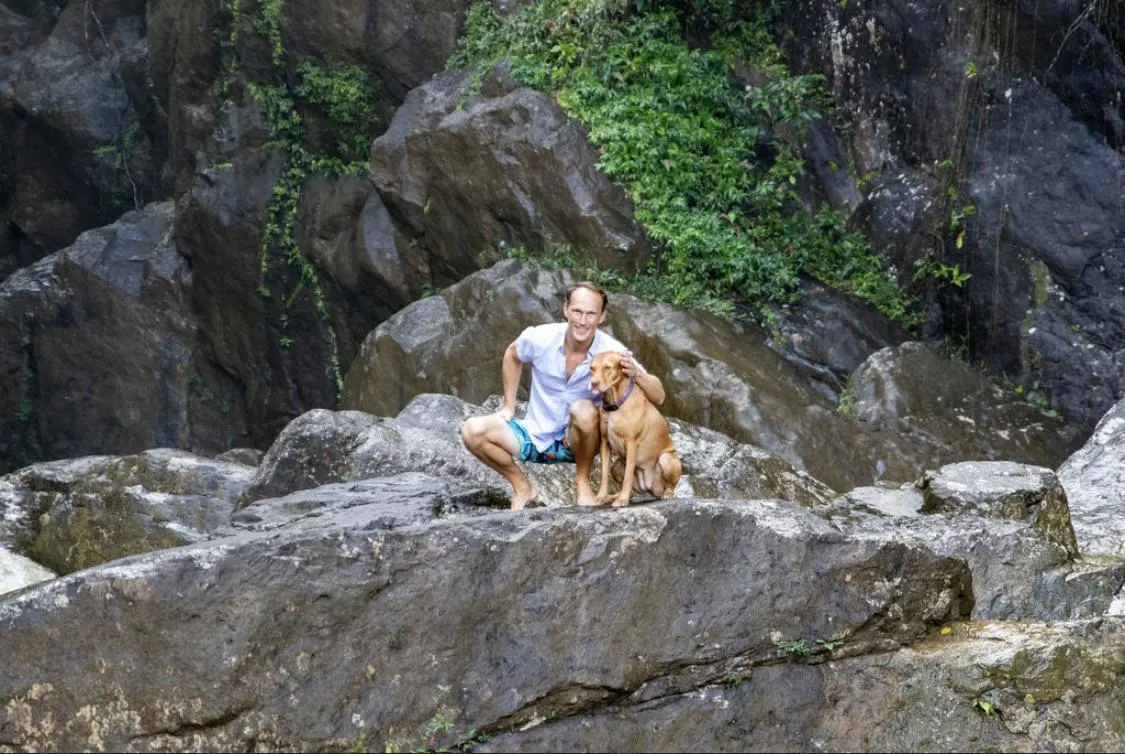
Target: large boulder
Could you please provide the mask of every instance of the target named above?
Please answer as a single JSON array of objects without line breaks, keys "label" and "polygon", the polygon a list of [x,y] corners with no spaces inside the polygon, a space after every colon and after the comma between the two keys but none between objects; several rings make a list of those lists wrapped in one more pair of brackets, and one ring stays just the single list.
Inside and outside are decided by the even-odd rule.
[{"label": "large boulder", "polygon": [[[735,672],[774,665],[806,639],[824,656],[892,652],[969,613],[970,576],[963,560],[935,556],[922,546],[847,537],[804,508],[780,501],[668,501],[609,511],[556,507],[404,519],[403,505],[430,508],[442,492],[417,476],[412,483],[368,482],[284,526],[255,524],[215,540],[93,568],[28,590],[0,603],[0,648],[6,663],[0,682],[0,724],[11,747],[40,750],[187,750],[413,748],[436,717],[433,748],[446,747],[482,732],[498,732],[638,701],[697,693]],[[713,712],[700,715],[697,725],[711,729]],[[409,485],[431,485],[428,496]]]},{"label": "large boulder", "polygon": [[632,205],[624,191],[596,169],[598,152],[588,144],[584,131],[546,94],[516,86],[499,66],[487,75],[483,88],[474,92],[468,72],[454,71],[439,74],[409,94],[386,131],[372,145],[370,173],[374,183],[404,236],[399,254],[406,257],[420,254],[412,246],[426,251],[433,282],[440,287],[450,285],[481,266],[480,258],[504,245],[542,250],[553,244],[566,244],[576,253],[604,267],[634,272],[642,268],[648,245],[642,229],[633,219]]},{"label": "large boulder", "polygon": [[1089,557],[1077,550],[1065,494],[1056,475],[1047,469],[1008,462],[962,462],[927,471],[917,482],[900,486],[876,485],[857,488],[815,509],[829,519],[858,533],[869,532],[879,536],[894,536],[927,545],[943,555],[965,558],[973,572],[974,620],[1061,620],[1122,613],[1118,598],[1125,580],[1125,560]]},{"label": "large boulder", "polygon": [[198,327],[190,296],[194,273],[176,241],[173,204],[165,202],[123,215],[115,224],[83,233],[73,245],[15,273],[0,285],[0,473],[40,460],[104,453],[136,453],[152,447],[177,447],[198,452],[218,452],[239,443],[246,426],[230,377],[198,358]]},{"label": "large boulder", "polygon": [[[882,349],[861,365],[853,379],[857,413],[846,413],[816,385],[824,384],[770,349],[762,333],[707,315],[643,301],[628,295],[613,295],[605,328],[634,351],[640,361],[663,380],[669,397],[661,408],[666,416],[711,429],[767,450],[840,492],[878,480],[914,481],[927,469],[968,458],[990,457],[1056,467],[1075,443],[1060,419],[1045,416],[1014,394],[997,404],[998,389],[981,373],[972,373],[973,393],[956,393],[956,386],[970,384],[967,376],[950,389],[948,410],[964,412],[973,421],[945,417],[929,397],[946,395],[933,378],[935,368],[957,374],[960,367],[913,348]],[[499,391],[501,354],[526,326],[559,320],[565,289],[576,280],[569,270],[547,270],[507,259],[401,311],[368,334],[347,375],[341,406],[382,416],[395,415],[415,394],[445,392],[477,404]],[[912,369],[915,353],[922,353],[925,369]]]},{"label": "large boulder", "polygon": [[[469,417],[498,410],[501,397],[493,395],[480,407],[449,395],[423,394],[413,399],[395,418],[377,417],[358,411],[311,410],[289,424],[266,453],[238,501],[241,509],[256,501],[331,484],[343,484],[424,469],[427,473],[483,487],[494,505],[506,507],[512,490],[499,474],[487,468],[465,449],[459,433],[460,424]],[[673,420],[669,421],[672,436],[681,456],[684,471],[676,496],[730,499],[781,498],[809,507],[827,503],[833,491],[774,454],[706,429]],[[537,489],[537,505],[552,507],[575,504],[574,465],[523,465]],[[597,487],[600,467],[596,462],[590,480]],[[634,499],[641,502],[646,497],[639,493]]]},{"label": "large boulder", "polygon": [[91,456],[34,464],[0,478],[0,508],[4,515],[0,530],[0,547],[10,549],[61,575],[135,554],[159,550],[208,539],[227,524],[236,502],[251,478],[255,468],[243,464],[204,458],[188,452],[165,448],[148,450],[133,456]]},{"label": "large boulder", "polygon": [[1080,550],[1088,555],[1125,556],[1125,478],[1125,401],[1119,401],[1102,417],[1088,441],[1058,468],[1058,477],[1066,493]]},{"label": "large boulder", "polygon": [[1047,540],[1062,548],[1071,559],[1079,554],[1065,492],[1055,473],[1049,469],[1010,462],[963,462],[946,466],[935,472],[927,472],[920,481],[923,497],[922,513],[957,513],[1028,522]]}]

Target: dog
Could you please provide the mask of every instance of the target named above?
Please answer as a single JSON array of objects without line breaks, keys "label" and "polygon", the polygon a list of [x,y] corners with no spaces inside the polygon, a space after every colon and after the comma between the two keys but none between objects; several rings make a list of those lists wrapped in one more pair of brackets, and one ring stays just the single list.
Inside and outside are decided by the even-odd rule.
[{"label": "dog", "polygon": [[625,376],[622,367],[623,353],[603,352],[595,355],[591,365],[591,391],[600,394],[599,414],[601,434],[601,480],[596,499],[599,504],[609,503],[608,484],[610,472],[610,449],[618,457],[614,465],[614,477],[622,486],[612,501],[612,507],[628,506],[634,489],[650,493],[658,499],[672,496],[680,479],[682,468],[680,457],[671,437],[666,420],[640,389],[635,389],[635,382]]}]

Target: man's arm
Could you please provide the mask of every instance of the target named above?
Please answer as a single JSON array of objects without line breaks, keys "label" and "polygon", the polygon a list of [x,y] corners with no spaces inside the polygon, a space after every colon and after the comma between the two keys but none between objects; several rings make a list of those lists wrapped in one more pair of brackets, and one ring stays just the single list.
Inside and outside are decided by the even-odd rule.
[{"label": "man's arm", "polygon": [[508,420],[514,417],[523,363],[518,359],[516,342],[514,340],[508,347],[503,355],[502,368],[503,404],[499,412]]},{"label": "man's arm", "polygon": [[653,374],[647,372],[634,361],[631,355],[627,355],[627,359],[622,362],[623,372],[626,376],[634,379],[636,384],[644,393],[648,400],[656,406],[662,405],[666,397],[665,391],[661,380]]}]

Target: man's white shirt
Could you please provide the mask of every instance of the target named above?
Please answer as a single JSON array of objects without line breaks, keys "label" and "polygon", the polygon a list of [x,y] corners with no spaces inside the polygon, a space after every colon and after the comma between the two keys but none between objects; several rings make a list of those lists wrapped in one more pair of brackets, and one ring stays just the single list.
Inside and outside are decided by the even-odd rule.
[{"label": "man's white shirt", "polygon": [[[569,379],[566,378],[566,359],[564,345],[567,323],[563,322],[527,327],[516,340],[516,355],[521,362],[532,365],[532,377],[526,416],[522,421],[537,449],[542,451],[566,435],[569,419],[569,406],[580,399],[594,400],[595,395],[590,389],[590,368],[593,357],[600,352],[611,351],[630,353],[620,341],[597,329],[592,344],[583,362],[578,365]],[[642,372],[644,368],[633,359]]]}]

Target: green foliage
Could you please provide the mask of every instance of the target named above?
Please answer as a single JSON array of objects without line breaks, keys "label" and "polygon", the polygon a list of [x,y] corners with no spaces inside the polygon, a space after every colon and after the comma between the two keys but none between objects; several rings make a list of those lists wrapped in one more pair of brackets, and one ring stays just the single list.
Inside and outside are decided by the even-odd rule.
[{"label": "green foliage", "polygon": [[[451,707],[444,701],[452,689],[451,686],[438,684],[438,694],[431,700],[438,707],[421,731],[424,741],[421,747],[414,746],[408,750],[415,752],[425,752],[472,751],[475,744],[488,742],[492,737],[475,729],[462,741],[448,745],[439,746],[439,742],[455,730],[455,724],[459,711]],[[386,752],[400,752],[406,743],[402,741],[392,741],[387,743]]]},{"label": "green foliage", "polygon": [[[600,153],[599,168],[631,193],[637,216],[657,249],[652,265],[633,285],[675,305],[693,307],[702,304],[716,311],[755,310],[761,302],[794,300],[802,273],[862,296],[889,316],[905,323],[909,302],[861,236],[847,231],[835,212],[806,212],[796,191],[804,169],[796,143],[825,101],[821,77],[789,75],[760,15],[757,24],[747,21],[734,0],[664,2],[592,0],[573,2],[544,0],[522,7],[503,19],[484,1],[469,11],[466,34],[449,62],[450,67],[476,66],[478,75],[503,57],[518,82],[548,93],[584,126]],[[749,61],[769,79],[759,86],[742,85],[732,74],[738,60]],[[710,35],[706,49],[690,46],[684,39],[686,30]]]},{"label": "green foliage", "polygon": [[856,397],[853,391],[848,388],[840,392],[839,401],[837,407],[837,412],[842,415],[847,416],[853,415],[855,411],[855,407]]},{"label": "green foliage", "polygon": [[982,714],[986,717],[991,717],[1000,713],[1000,709],[990,700],[982,696],[978,696],[973,701],[973,706],[981,711]]},{"label": "green foliage", "polygon": [[283,63],[284,50],[281,35],[281,28],[283,21],[282,10],[285,0],[261,0],[259,7],[259,13],[252,22],[252,30],[269,41],[274,66],[279,69]]},{"label": "green foliage", "polygon": [[950,284],[958,288],[963,287],[966,281],[971,278],[971,274],[961,270],[959,264],[948,265],[938,260],[931,254],[914,261],[915,269],[913,279],[915,283],[930,280]]},{"label": "green foliage", "polygon": [[720,679],[720,683],[729,688],[736,688],[747,680],[747,676],[738,672],[730,672],[723,675]]},{"label": "green foliage", "polygon": [[782,641],[775,643],[778,649],[787,654],[796,657],[806,657],[812,654],[812,649],[808,644],[804,638]]},{"label": "green foliage", "polygon": [[813,655],[830,654],[842,646],[844,642],[840,639],[828,640],[821,639],[810,645],[803,637],[795,640],[779,641],[774,644],[780,651],[794,658],[806,658]]},{"label": "green foliage", "polygon": [[365,161],[370,149],[370,137],[372,125],[375,121],[375,90],[370,75],[362,67],[337,65],[325,68],[308,61],[302,61],[297,68],[300,81],[293,91],[298,99],[323,111],[339,135],[336,147],[337,157],[346,163]]},{"label": "green foliage", "polygon": [[950,228],[959,228],[963,227],[966,218],[975,214],[976,209],[975,205],[969,204],[961,207],[953,209],[951,213],[950,224]]},{"label": "green foliage", "polygon": [[423,733],[430,745],[432,746],[436,744],[436,739],[450,732],[454,729],[454,719],[452,714],[447,708],[443,708],[437,712],[433,716],[423,729]]},{"label": "green foliage", "polygon": [[1017,385],[1012,388],[1013,392],[1022,398],[1045,415],[1052,418],[1058,418],[1062,415],[1050,406],[1049,400],[1039,381],[1035,379],[1030,386]]}]

